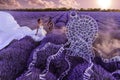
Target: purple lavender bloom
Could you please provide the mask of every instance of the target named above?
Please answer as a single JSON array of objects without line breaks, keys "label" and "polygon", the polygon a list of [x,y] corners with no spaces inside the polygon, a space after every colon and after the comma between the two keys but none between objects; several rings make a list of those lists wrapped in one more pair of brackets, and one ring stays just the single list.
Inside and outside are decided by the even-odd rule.
[{"label": "purple lavender bloom", "polygon": [[13,42],[7,47],[0,51],[0,79],[3,80],[15,80],[16,78],[17,77],[26,70],[27,61],[32,50],[36,47],[37,47],[38,43],[33,40],[33,39],[29,37],[26,37],[18,41]]}]

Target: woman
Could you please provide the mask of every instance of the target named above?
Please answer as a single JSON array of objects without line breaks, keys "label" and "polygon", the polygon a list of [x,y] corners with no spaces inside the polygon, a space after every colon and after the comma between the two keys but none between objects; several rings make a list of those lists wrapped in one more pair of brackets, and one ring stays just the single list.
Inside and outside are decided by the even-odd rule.
[{"label": "woman", "polygon": [[37,29],[35,30],[37,30],[35,35],[38,35],[38,31],[41,30],[42,34],[45,35],[46,35],[47,32],[44,30],[43,24],[43,20],[39,18],[37,21],[38,23]]},{"label": "woman", "polygon": [[38,23],[37,30],[35,35],[38,35],[39,31],[43,32],[42,33],[42,35],[46,35],[47,33],[51,32],[54,26],[54,25],[51,19],[49,19],[49,21],[45,23],[43,21],[40,17],[37,21]]}]

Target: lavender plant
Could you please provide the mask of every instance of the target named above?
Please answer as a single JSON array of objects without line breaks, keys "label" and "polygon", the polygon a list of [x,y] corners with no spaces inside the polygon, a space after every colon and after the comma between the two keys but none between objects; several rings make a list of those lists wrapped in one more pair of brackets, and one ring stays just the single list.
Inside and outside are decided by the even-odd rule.
[{"label": "lavender plant", "polygon": [[15,80],[16,78],[17,77],[21,75],[21,73],[23,73],[27,68],[26,69],[27,61],[32,50],[39,45],[38,43],[34,41],[31,37],[26,37],[22,39],[18,41],[18,40],[13,41],[11,44],[2,50],[0,52],[0,80]]}]

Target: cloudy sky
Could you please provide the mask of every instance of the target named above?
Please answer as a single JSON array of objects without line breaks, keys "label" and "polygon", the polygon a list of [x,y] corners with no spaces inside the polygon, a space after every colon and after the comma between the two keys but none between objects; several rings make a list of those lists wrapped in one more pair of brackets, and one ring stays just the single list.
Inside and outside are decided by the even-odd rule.
[{"label": "cloudy sky", "polygon": [[116,9],[120,9],[120,4],[119,6],[120,0],[0,0],[0,9],[7,9],[22,8],[58,8],[62,7],[71,8],[78,8],[76,9],[85,8],[105,8],[109,9],[107,8]]}]

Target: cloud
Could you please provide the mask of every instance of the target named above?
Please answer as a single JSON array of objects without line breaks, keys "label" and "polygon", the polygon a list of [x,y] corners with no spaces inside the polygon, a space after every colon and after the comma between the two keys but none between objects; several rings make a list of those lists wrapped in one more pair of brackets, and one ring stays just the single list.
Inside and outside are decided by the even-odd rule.
[{"label": "cloud", "polygon": [[35,7],[46,8],[54,8],[55,7],[55,3],[53,1],[41,0],[29,0],[28,3],[30,5]]},{"label": "cloud", "polygon": [[18,1],[14,0],[0,0],[0,8],[4,9],[11,8],[19,8],[21,6]]},{"label": "cloud", "polygon": [[76,0],[57,0],[59,1],[53,0],[29,0],[28,3],[30,5],[35,7],[35,6],[39,8],[58,8],[62,7],[73,8],[78,8],[79,4],[78,5]]},{"label": "cloud", "polygon": [[77,1],[78,0],[0,0],[0,8],[4,9],[5,8],[11,8],[9,9],[14,8],[59,8],[63,7],[70,8],[80,8],[78,7],[79,5]]},{"label": "cloud", "polygon": [[61,7],[74,8],[78,8],[79,5],[76,0],[59,0],[60,5],[58,6]]}]

